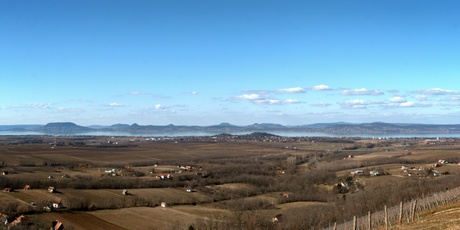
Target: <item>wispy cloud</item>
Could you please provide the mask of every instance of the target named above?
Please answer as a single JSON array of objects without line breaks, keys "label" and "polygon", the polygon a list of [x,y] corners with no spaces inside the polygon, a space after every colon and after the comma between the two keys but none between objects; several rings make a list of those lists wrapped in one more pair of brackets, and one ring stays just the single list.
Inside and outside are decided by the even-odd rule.
[{"label": "wispy cloud", "polygon": [[279,105],[294,104],[301,103],[301,102],[295,99],[284,99],[284,100],[269,98],[269,97],[265,95],[253,94],[242,94],[244,95],[237,96],[236,99],[238,100],[242,100],[249,101],[256,104],[275,105]]},{"label": "wispy cloud", "polygon": [[123,104],[115,102],[110,103],[108,106],[111,107],[122,107],[129,106],[127,104]]},{"label": "wispy cloud", "polygon": [[0,108],[5,109],[50,109],[54,108],[54,104],[52,103],[29,103],[31,104],[20,105],[10,106],[6,106],[0,107]]},{"label": "wispy cloud", "polygon": [[267,99],[265,100],[255,100],[254,102],[258,104],[262,104],[277,105],[294,104],[296,104],[301,103],[297,100],[293,99],[280,100],[272,99]]},{"label": "wispy cloud", "polygon": [[364,88],[360,88],[362,89],[346,90],[345,90],[341,93],[344,95],[380,95],[384,94],[384,92],[380,90],[368,90]]},{"label": "wispy cloud", "polygon": [[454,102],[460,101],[460,97],[458,96],[454,96],[447,98],[446,101],[456,101]]},{"label": "wispy cloud", "polygon": [[319,102],[317,103],[313,103],[309,104],[312,106],[319,107],[327,107],[332,105],[332,104],[324,102]]},{"label": "wispy cloud", "polygon": [[412,93],[424,95],[460,95],[460,91],[454,90],[450,90],[438,88],[431,88],[433,89],[418,90],[412,91]]},{"label": "wispy cloud", "polygon": [[343,108],[348,109],[366,109],[368,105],[381,105],[385,103],[381,101],[369,101],[360,99],[357,99],[353,100],[349,100],[337,103]]},{"label": "wispy cloud", "polygon": [[53,104],[51,103],[34,103],[26,105],[25,104],[25,108],[40,109],[49,109],[53,107]]},{"label": "wispy cloud", "polygon": [[392,103],[385,105],[388,107],[397,107],[404,108],[421,107],[428,107],[433,106],[432,104],[428,103],[424,103],[409,101],[405,101],[403,102]]},{"label": "wispy cloud", "polygon": [[355,109],[364,109],[368,108],[365,106],[371,104],[367,101],[359,99],[354,99],[356,100],[350,100],[342,102],[338,102],[340,103],[338,104],[342,106],[342,108]]},{"label": "wispy cloud", "polygon": [[299,87],[294,87],[292,88],[281,89],[277,90],[277,91],[281,93],[304,93],[307,91],[303,88]]},{"label": "wispy cloud", "polygon": [[63,113],[80,113],[85,111],[84,109],[76,108],[70,108],[60,107],[56,109],[58,110],[56,111]]},{"label": "wispy cloud", "polygon": [[142,92],[134,91],[136,92],[131,92],[127,94],[135,96],[142,95],[149,95],[152,93]]},{"label": "wispy cloud", "polygon": [[420,101],[428,101],[429,100],[428,96],[424,95],[419,95],[415,96],[416,99]]}]

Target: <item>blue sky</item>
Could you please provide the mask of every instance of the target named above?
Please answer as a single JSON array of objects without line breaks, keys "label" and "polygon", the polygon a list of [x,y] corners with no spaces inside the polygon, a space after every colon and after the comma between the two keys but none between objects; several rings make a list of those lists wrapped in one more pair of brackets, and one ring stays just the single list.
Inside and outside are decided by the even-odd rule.
[{"label": "blue sky", "polygon": [[458,13],[460,2],[456,1],[312,1],[189,1],[130,1],[126,0],[94,1],[20,1],[6,0],[0,2],[0,124],[45,124],[49,122],[71,121],[81,125],[128,123],[167,125],[211,125],[226,122],[238,125],[257,123],[277,123],[287,125],[310,124],[320,122],[392,122],[454,124],[460,123],[460,17]]}]

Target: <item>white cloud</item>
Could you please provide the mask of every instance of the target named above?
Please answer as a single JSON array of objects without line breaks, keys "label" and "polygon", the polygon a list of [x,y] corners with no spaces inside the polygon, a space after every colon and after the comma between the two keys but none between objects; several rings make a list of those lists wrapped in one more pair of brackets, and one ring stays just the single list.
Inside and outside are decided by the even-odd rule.
[{"label": "white cloud", "polygon": [[236,97],[238,98],[236,99],[249,100],[260,100],[262,97],[258,94],[244,94]]},{"label": "white cloud", "polygon": [[412,102],[408,101],[410,102],[406,102],[400,103],[401,108],[402,107],[414,107],[415,103],[416,102]]},{"label": "white cloud", "polygon": [[155,109],[161,110],[159,109],[164,109],[164,105],[163,107],[161,104],[157,104],[153,107],[155,107]]},{"label": "white cloud", "polygon": [[384,94],[383,91],[379,90],[368,90],[364,88],[360,88],[362,89],[346,90],[345,90],[341,93],[344,95],[380,95]]},{"label": "white cloud", "polygon": [[190,93],[193,95],[197,95],[199,93],[195,91],[194,91]]},{"label": "white cloud", "polygon": [[331,90],[331,88],[329,86],[321,84],[322,85],[319,85],[315,86],[311,89],[319,91],[324,90]]},{"label": "white cloud", "polygon": [[300,103],[298,100],[292,99],[281,100],[273,99],[265,99],[263,100],[254,100],[255,103],[260,104],[277,105],[295,104]]},{"label": "white cloud", "polygon": [[124,104],[113,102],[114,103],[110,103],[109,106],[112,107],[123,107],[128,105]]},{"label": "white cloud", "polygon": [[370,103],[367,101],[365,101],[361,99],[356,99],[354,100],[349,100],[344,102],[347,104],[356,104],[365,105]]},{"label": "white cloud", "polygon": [[413,93],[415,93],[425,95],[460,95],[460,91],[453,90],[449,90],[438,88],[431,88],[433,89],[419,90],[413,91]]},{"label": "white cloud", "polygon": [[272,104],[281,104],[281,101],[279,100],[265,100],[265,103]]},{"label": "white cloud", "polygon": [[305,93],[305,89],[300,87],[292,87],[294,88],[279,89],[278,92],[285,93]]},{"label": "white cloud", "polygon": [[403,97],[395,96],[397,97],[390,98],[389,101],[393,103],[403,103],[408,101]]},{"label": "white cloud", "polygon": [[432,104],[426,103],[420,103],[409,101],[405,101],[407,102],[396,103],[387,105],[390,107],[401,107],[405,108],[414,107],[427,107],[432,106]]},{"label": "white cloud", "polygon": [[288,99],[283,101],[285,102],[283,103],[288,104],[295,104],[300,103],[298,100],[294,99]]}]

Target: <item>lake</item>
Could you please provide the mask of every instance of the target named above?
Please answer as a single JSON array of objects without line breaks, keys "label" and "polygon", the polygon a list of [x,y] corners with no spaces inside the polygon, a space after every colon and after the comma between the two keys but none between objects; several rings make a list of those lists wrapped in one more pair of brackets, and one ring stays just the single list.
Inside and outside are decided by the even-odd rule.
[{"label": "lake", "polygon": [[[460,138],[460,133],[426,133],[394,134],[337,134],[323,133],[301,132],[278,132],[274,131],[268,133],[280,136],[291,137],[303,137],[307,136],[312,137],[350,137],[373,138],[435,138],[439,137],[454,138]],[[96,131],[81,133],[63,134],[56,134],[58,136],[130,136],[153,137],[162,137],[199,136],[210,136],[217,135],[223,133],[213,132],[175,132],[153,133],[136,133],[118,132]],[[0,131],[0,136],[13,135],[21,136],[22,135],[46,135],[53,136],[54,134],[50,134],[32,131]],[[251,132],[229,132],[226,134],[239,135],[243,135],[253,133]]]}]

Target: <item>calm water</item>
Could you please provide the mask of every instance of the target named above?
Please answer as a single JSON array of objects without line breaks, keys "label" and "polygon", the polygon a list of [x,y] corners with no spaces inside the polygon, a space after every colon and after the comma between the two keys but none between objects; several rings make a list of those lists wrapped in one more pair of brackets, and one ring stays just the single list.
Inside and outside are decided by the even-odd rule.
[{"label": "calm water", "polygon": [[[301,132],[268,132],[275,135],[290,137],[303,137],[307,136],[314,137],[351,137],[374,138],[434,138],[441,137],[456,138],[460,138],[460,133],[444,133],[402,134],[335,134],[323,133]],[[154,133],[135,133],[115,132],[111,132],[95,131],[93,132],[80,133],[66,134],[57,134],[57,136],[130,136],[153,137],[163,137],[168,136],[168,137],[191,136],[209,136],[221,134],[221,132],[176,132]],[[0,135],[54,135],[45,133],[29,131],[22,132],[12,131],[0,131]],[[253,132],[228,132],[228,134],[236,135],[240,135],[249,134]]]}]

